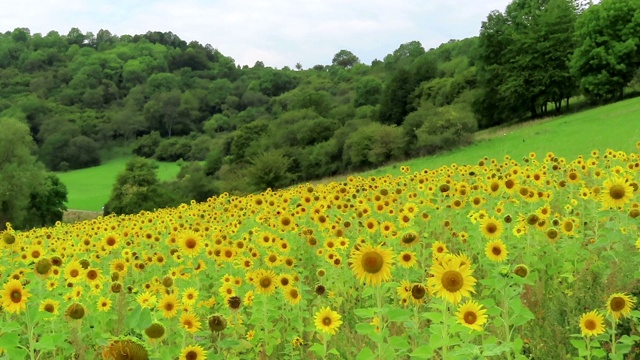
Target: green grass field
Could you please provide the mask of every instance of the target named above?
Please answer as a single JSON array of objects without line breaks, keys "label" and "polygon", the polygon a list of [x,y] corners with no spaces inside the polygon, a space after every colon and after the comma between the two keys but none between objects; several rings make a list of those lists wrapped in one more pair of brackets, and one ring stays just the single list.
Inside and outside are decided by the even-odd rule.
[{"label": "green grass field", "polygon": [[[402,165],[410,166],[412,171],[420,170],[426,168],[432,169],[449,164],[474,164],[484,157],[502,159],[506,154],[518,160],[534,151],[540,158],[550,151],[560,157],[574,158],[578,155],[587,154],[594,149],[603,151],[609,148],[626,152],[634,151],[636,142],[640,140],[640,98],[636,98],[565,116],[528,122],[505,128],[498,127],[481,131],[476,134],[476,140],[474,144],[454,151],[433,156],[403,161]],[[395,164],[362,173],[361,176],[378,176],[386,174],[400,175],[399,164]],[[335,177],[333,180],[340,180],[347,177]]]},{"label": "green grass field", "polygon": [[[101,211],[102,206],[108,201],[112,188],[117,176],[125,167],[129,157],[122,157],[107,161],[100,166],[77,170],[58,174],[62,182],[67,186],[68,192],[68,201],[67,205],[68,209],[91,211]],[[180,169],[177,163],[168,163],[158,162],[158,166],[157,173],[160,180],[170,180],[175,178]]]}]

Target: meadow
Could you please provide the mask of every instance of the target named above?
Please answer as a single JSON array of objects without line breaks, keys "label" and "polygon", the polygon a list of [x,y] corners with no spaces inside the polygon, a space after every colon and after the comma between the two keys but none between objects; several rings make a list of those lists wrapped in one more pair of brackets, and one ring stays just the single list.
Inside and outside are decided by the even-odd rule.
[{"label": "meadow", "polygon": [[[66,172],[57,174],[63,184],[65,184],[68,190],[68,198],[67,207],[68,209],[99,212],[109,199],[114,184],[118,174],[124,170],[127,162],[131,158],[126,156],[123,156],[108,160],[99,166]],[[177,163],[157,162],[158,166],[157,172],[158,178],[162,181],[175,179],[180,169]]]},{"label": "meadow", "polygon": [[452,164],[426,169],[401,166],[399,175],[351,176],[342,182],[301,186],[242,197],[223,195],[202,203],[184,204],[177,208],[120,217],[113,216],[25,232],[7,231],[1,234],[2,275],[0,341],[4,359],[369,359],[625,359],[639,356],[636,299],[640,292],[638,263],[640,206],[638,199],[639,141],[632,150],[594,149],[572,157],[563,157],[548,151],[497,157],[480,156],[468,165]]}]

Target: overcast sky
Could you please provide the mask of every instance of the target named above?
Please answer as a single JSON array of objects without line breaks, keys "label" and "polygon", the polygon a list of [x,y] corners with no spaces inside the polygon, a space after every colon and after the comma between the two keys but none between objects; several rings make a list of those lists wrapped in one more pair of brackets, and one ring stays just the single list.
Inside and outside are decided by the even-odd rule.
[{"label": "overcast sky", "polygon": [[366,63],[382,58],[403,43],[419,40],[427,50],[451,39],[459,39],[478,35],[481,23],[492,9],[504,10],[510,0],[325,0],[263,0],[257,1],[235,0],[222,1],[210,0],[126,0],[0,0],[0,31],[4,32],[19,27],[27,27],[34,33],[47,34],[51,29],[66,35],[71,27],[77,27],[84,32],[106,29],[117,35],[145,33],[149,31],[170,31],[187,41],[195,40],[203,44],[210,44],[241,65],[252,65],[259,60],[272,67],[294,66],[299,61],[305,69],[317,64],[330,64],[334,54],[343,49],[350,50]]}]

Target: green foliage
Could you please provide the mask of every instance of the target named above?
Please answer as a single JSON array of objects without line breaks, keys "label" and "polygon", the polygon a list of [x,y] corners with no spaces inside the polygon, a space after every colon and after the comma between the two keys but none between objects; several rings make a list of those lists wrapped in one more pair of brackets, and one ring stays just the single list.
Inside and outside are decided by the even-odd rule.
[{"label": "green foliage", "polygon": [[179,200],[175,196],[160,185],[156,173],[156,168],[152,162],[143,158],[132,158],[127,164],[125,170],[119,174],[113,187],[111,196],[104,208],[105,214],[115,213],[116,214],[132,214],[137,213],[143,210],[150,211],[156,209],[179,204]]},{"label": "green foliage", "polygon": [[369,123],[368,125],[360,127],[346,138],[344,146],[343,160],[348,167],[356,169],[371,166],[378,166],[388,161],[400,159],[404,154],[404,144],[402,131],[399,127],[374,123]]},{"label": "green foliage", "polygon": [[333,65],[339,66],[345,68],[351,68],[360,62],[357,56],[355,56],[352,52],[343,49],[334,55],[332,62]]},{"label": "green foliage", "polygon": [[291,158],[287,157],[282,150],[270,150],[250,159],[250,165],[246,171],[246,181],[251,186],[254,191],[262,191],[269,188],[273,189],[277,189],[291,184],[295,177],[289,172],[292,162]]},{"label": "green foliage", "polygon": [[580,79],[580,87],[583,93],[592,101],[599,101],[622,97],[624,88],[633,78],[640,64],[640,1],[634,0],[617,1],[613,0],[604,0],[599,4],[589,7],[582,15],[576,25],[576,33],[579,43],[571,62],[572,70]]},{"label": "green foliage", "polygon": [[137,139],[132,150],[135,155],[146,158],[150,158],[154,156],[156,151],[162,140],[159,131],[154,131]]},{"label": "green foliage", "polygon": [[160,144],[156,150],[154,156],[157,160],[162,161],[173,162],[177,161],[181,159],[188,159],[192,150],[192,145],[190,141],[186,138],[172,138],[168,139],[162,140]]},{"label": "green foliage", "polygon": [[62,221],[64,213],[67,209],[66,203],[67,201],[67,188],[55,174],[50,173],[45,176],[43,187],[31,193],[28,208],[28,215],[26,223],[29,227],[52,226],[58,221]]},{"label": "green foliage", "polygon": [[[10,118],[0,118],[0,164],[0,228],[4,228],[6,222],[11,222],[14,228],[20,229],[31,225],[28,215],[32,194],[43,193],[47,192],[46,177],[43,165],[39,163],[33,154],[35,146],[27,125],[17,120]],[[42,211],[47,214],[47,209]]]},{"label": "green foliage", "polygon": [[356,95],[354,101],[354,106],[359,107],[368,105],[372,105],[374,106],[378,104],[380,100],[380,96],[382,92],[382,85],[380,81],[374,77],[368,76],[370,77],[364,77],[359,80],[356,86]]},{"label": "green foliage", "polygon": [[415,132],[417,140],[415,145],[417,152],[423,155],[452,149],[459,146],[467,145],[472,142],[474,132],[477,131],[477,124],[471,112],[466,109],[459,106],[449,106],[441,108],[437,108],[429,106],[419,108],[419,110],[409,115],[409,117],[422,117],[424,122]]}]

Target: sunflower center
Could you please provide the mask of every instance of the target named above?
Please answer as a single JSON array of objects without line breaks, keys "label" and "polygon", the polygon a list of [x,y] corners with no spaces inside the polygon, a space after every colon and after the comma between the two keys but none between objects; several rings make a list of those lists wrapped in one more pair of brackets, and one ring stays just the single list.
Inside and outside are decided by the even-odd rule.
[{"label": "sunflower center", "polygon": [[424,287],[418,284],[415,284],[411,289],[411,294],[414,299],[419,300],[423,298],[425,296],[426,292]]},{"label": "sunflower center", "polygon": [[569,221],[568,221],[564,223],[564,227],[565,231],[569,232],[573,230],[573,222]]},{"label": "sunflower center", "polygon": [[455,270],[447,270],[442,276],[442,284],[443,288],[450,292],[455,292],[459,290],[463,287],[464,281],[463,277],[461,273]]},{"label": "sunflower center", "polygon": [[72,269],[70,272],[70,276],[73,277],[77,277],[79,275],[79,271],[76,269]]},{"label": "sunflower center", "polygon": [[262,288],[268,288],[271,286],[272,282],[271,278],[267,276],[261,278],[259,283]]},{"label": "sunflower center", "polygon": [[497,256],[501,255],[502,251],[500,247],[498,246],[493,246],[492,249],[492,253],[496,256]]},{"label": "sunflower center", "polygon": [[185,359],[190,360],[197,360],[198,358],[198,353],[192,350],[186,353],[188,354],[185,355]]},{"label": "sunflower center", "polygon": [[618,184],[615,184],[610,188],[609,193],[612,199],[617,200],[622,199],[625,195],[625,189],[622,185]]},{"label": "sunflower center", "polygon": [[188,319],[184,321],[183,325],[188,329],[192,329],[194,326],[192,321]]},{"label": "sunflower center", "polygon": [[21,291],[17,290],[13,290],[11,293],[11,301],[14,303],[20,303],[22,299],[22,296]]},{"label": "sunflower center", "polygon": [[289,294],[292,299],[297,299],[299,296],[299,294],[297,290],[296,289],[292,289],[289,293]]},{"label": "sunflower center", "polygon": [[185,242],[185,247],[189,249],[193,249],[195,248],[197,244],[196,240],[192,238],[187,238]]},{"label": "sunflower center", "polygon": [[405,262],[409,262],[413,259],[412,258],[411,254],[403,254],[402,259]]},{"label": "sunflower center", "polygon": [[116,244],[116,240],[114,238],[110,237],[111,238],[108,238],[106,242],[108,246],[114,246]]},{"label": "sunflower center", "polygon": [[164,309],[167,311],[172,311],[174,309],[174,305],[170,302],[165,304]]},{"label": "sunflower center", "polygon": [[375,274],[379,272],[382,268],[384,264],[384,259],[379,253],[374,251],[366,252],[362,257],[361,264],[364,271],[371,274]]},{"label": "sunflower center", "polygon": [[53,313],[54,311],[55,310],[53,305],[51,304],[46,304],[44,307],[44,309],[46,312]]},{"label": "sunflower center", "polygon": [[626,304],[626,302],[624,298],[620,297],[615,297],[611,299],[610,303],[610,307],[612,311],[616,312],[620,311],[625,308]]},{"label": "sunflower center", "polygon": [[332,321],[330,317],[324,317],[322,321],[322,324],[326,326],[330,326],[332,323]]},{"label": "sunflower center", "polygon": [[475,312],[471,311],[467,311],[466,313],[465,311],[464,317],[463,317],[466,324],[472,325],[476,323],[477,321],[477,315]]},{"label": "sunflower center", "polygon": [[95,280],[97,277],[97,272],[94,270],[90,270],[87,274],[87,278],[91,280]]},{"label": "sunflower center", "polygon": [[587,330],[592,331],[596,330],[597,326],[596,321],[592,319],[587,319],[584,324],[584,326]]},{"label": "sunflower center", "polygon": [[485,228],[485,229],[487,233],[492,234],[496,232],[497,230],[497,226],[493,223],[488,223]]}]

